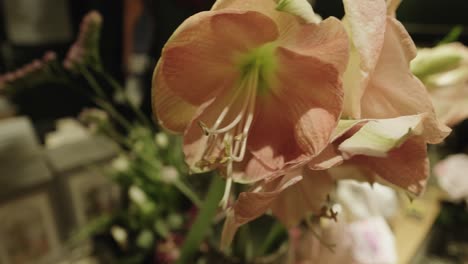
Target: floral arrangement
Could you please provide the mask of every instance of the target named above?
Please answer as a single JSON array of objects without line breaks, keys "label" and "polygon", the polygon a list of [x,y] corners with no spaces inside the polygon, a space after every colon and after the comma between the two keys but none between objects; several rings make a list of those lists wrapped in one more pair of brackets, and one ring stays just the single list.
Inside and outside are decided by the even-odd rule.
[{"label": "floral arrangement", "polygon": [[[404,190],[413,197],[423,193],[429,173],[426,145],[439,143],[450,133],[450,129],[437,119],[430,97],[423,83],[411,72],[410,62],[416,55],[416,47],[405,29],[394,17],[400,1],[343,1],[346,15],[341,21],[332,17],[322,20],[313,10],[307,1],[293,0],[235,1],[221,0],[216,2],[211,10],[191,16],[176,30],[164,48],[153,77],[153,105],[156,116],[162,126],[171,131],[183,134],[185,159],[192,172],[219,171],[226,184],[221,204],[227,214],[221,238],[222,249],[228,249],[238,229],[269,211],[288,229],[317,217],[337,218],[328,198],[337,179],[349,178],[387,184]],[[232,203],[233,189],[242,191]]]},{"label": "floral arrangement", "polygon": [[[125,94],[122,87],[105,69],[100,60],[98,44],[102,18],[95,11],[85,17],[78,38],[61,64],[52,52],[32,65],[0,77],[0,86],[6,91],[45,80],[59,80],[71,88],[76,78],[84,79],[95,104],[101,109],[85,110],[79,118],[92,130],[106,136],[121,145],[121,153],[108,172],[121,186],[124,199],[121,211],[97,220],[80,232],[78,237],[106,237],[115,248],[113,262],[126,263],[310,263],[359,262],[353,254],[340,211],[335,205],[335,190],[338,182],[344,179],[382,184],[404,191],[413,198],[423,194],[429,175],[427,144],[439,144],[450,134],[450,126],[462,119],[446,113],[453,110],[439,108],[437,100],[430,101],[436,88],[450,82],[467,84],[455,66],[465,65],[464,57],[440,61],[440,57],[430,55],[415,60],[417,49],[408,33],[395,16],[400,0],[343,0],[346,17],[322,19],[306,0],[218,0],[209,11],[198,13],[184,21],[167,42],[154,71],[152,87],[153,113],[161,128],[156,127]],[[122,114],[105,91],[107,87],[124,98],[123,103],[134,112],[132,118]],[[183,136],[170,136],[159,128]]]}]

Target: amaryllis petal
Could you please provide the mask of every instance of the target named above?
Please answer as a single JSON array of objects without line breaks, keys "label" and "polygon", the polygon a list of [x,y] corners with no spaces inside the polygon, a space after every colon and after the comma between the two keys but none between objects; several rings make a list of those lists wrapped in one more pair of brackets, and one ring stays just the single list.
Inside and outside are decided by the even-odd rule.
[{"label": "amaryllis petal", "polygon": [[370,82],[363,95],[362,100],[362,118],[392,118],[407,115],[414,115],[422,113],[428,113],[424,125],[427,142],[432,144],[439,143],[450,133],[450,129],[444,125],[437,121],[429,95],[424,86],[411,72],[409,68],[409,64],[416,54],[416,48],[411,38],[401,23],[392,18],[388,18],[385,34],[385,43],[376,68],[372,75]]},{"label": "amaryllis petal", "polygon": [[280,45],[301,55],[314,57],[325,63],[332,64],[342,74],[345,70],[348,62],[349,44],[348,36],[342,22],[335,18],[331,17],[326,19],[319,24],[311,24],[301,25],[290,29],[282,35],[280,37]]},{"label": "amaryllis petal", "polygon": [[[342,95],[341,84],[338,73],[333,66],[324,64],[313,57],[308,57],[300,55],[283,48],[279,47],[278,52],[279,69],[276,75],[278,80],[271,89],[273,93],[259,101],[258,108],[258,113],[256,121],[252,128],[249,146],[253,154],[271,167],[279,169],[286,163],[297,158],[302,158],[302,153],[311,156],[316,156],[327,146],[333,131],[337,125],[342,105]],[[264,131],[270,131],[266,135]]]},{"label": "amaryllis petal", "polygon": [[281,192],[300,181],[302,177],[300,174],[300,169],[287,174],[286,176],[279,178],[271,182],[258,186],[249,192],[244,192],[240,194],[238,199],[228,213],[227,218],[224,225],[221,242],[222,247],[226,247],[231,243],[236,231],[238,227],[255,219],[264,214],[270,207],[273,202]]},{"label": "amaryllis petal", "polygon": [[343,0],[346,15],[344,21],[350,31],[349,33],[352,39],[352,46],[350,60],[347,70],[344,76],[344,91],[345,89],[344,115],[348,117],[359,119],[361,114],[361,98],[367,85],[368,79],[376,65],[383,47],[386,18],[386,5],[384,1],[356,0]]},{"label": "amaryllis petal", "polygon": [[308,1],[306,0],[275,0],[276,3],[277,1],[277,5],[276,10],[292,14],[301,18],[307,23],[320,23],[322,19],[314,12],[312,7]]},{"label": "amaryllis petal", "polygon": [[363,155],[377,157],[386,157],[389,151],[402,145],[409,137],[421,135],[423,133],[422,126],[424,115],[416,115],[412,116],[405,116],[389,119],[372,120],[368,122],[353,135],[340,144],[338,149],[342,152],[345,158],[349,158],[356,155]]},{"label": "amaryllis petal", "polygon": [[257,159],[270,168],[274,170],[278,170],[284,167],[286,163],[300,158],[304,152],[300,147],[295,137],[295,120],[291,120],[290,115],[285,110],[278,106],[282,105],[279,100],[270,99],[257,105],[257,117],[252,127],[249,139],[249,150]]},{"label": "amaryllis petal", "polygon": [[387,14],[390,16],[395,17],[396,15],[396,11],[401,3],[403,1],[401,0],[387,0]]},{"label": "amaryllis petal", "polygon": [[268,167],[268,165],[264,163],[256,157],[249,152],[247,152],[243,161],[234,165],[233,180],[238,183],[242,183],[246,184],[250,183],[254,183],[266,178],[270,177],[278,171],[278,170],[274,168]]},{"label": "amaryllis petal", "polygon": [[157,66],[153,75],[153,83],[158,87],[154,87],[152,97],[152,103],[153,111],[155,114],[160,125],[173,132],[182,133],[190,122],[196,112],[198,106],[192,105],[176,95],[170,90],[164,80],[162,75]]},{"label": "amaryllis petal", "polygon": [[[290,31],[294,31],[301,24],[306,22],[301,17],[296,14],[279,11],[276,9],[277,5],[276,6],[275,0],[217,0],[211,10],[219,11],[223,10],[230,11],[242,11],[249,10],[259,12],[269,17],[276,22],[280,35],[286,34]],[[298,1],[300,0],[293,0]]]},{"label": "amaryllis petal", "polygon": [[353,157],[349,162],[357,166],[368,169],[376,173],[379,177],[381,182],[385,184],[389,184],[401,188],[410,194],[416,196],[421,194],[425,188],[425,186],[429,172],[429,163],[427,157],[427,151],[426,144],[423,138],[419,137],[412,137],[398,148],[393,150],[388,153],[387,157],[382,158],[363,156],[361,155]]},{"label": "amaryllis petal", "polygon": [[327,202],[327,198],[334,186],[334,181],[330,175],[325,171],[313,171],[304,167],[302,170],[302,175],[303,179],[297,183],[286,189],[278,196],[271,206],[272,212],[286,227],[290,228],[299,224],[305,217],[311,213],[319,213],[323,206],[325,206]]},{"label": "amaryllis petal", "polygon": [[438,89],[431,92],[432,99],[438,119],[447,126],[452,127],[458,124],[464,120],[468,118],[468,84],[464,83],[465,84],[458,85],[451,87],[442,87]]},{"label": "amaryllis petal", "polygon": [[343,163],[344,159],[342,155],[334,144],[329,144],[326,149],[322,151],[319,155],[311,160],[307,165],[310,170],[326,170],[333,167],[337,166]]},{"label": "amaryllis petal", "polygon": [[275,40],[278,35],[277,27],[271,19],[260,13],[248,11],[242,12],[206,12],[200,13],[186,20],[167,43],[162,53],[160,69],[169,88],[178,96],[190,103],[196,105],[200,105],[224,90],[233,88],[239,78],[239,72],[236,66],[237,61],[242,54],[262,44]]},{"label": "amaryllis petal", "polygon": [[332,141],[334,141],[345,134],[349,131],[355,128],[359,124],[368,122],[370,120],[340,120],[337,127],[334,132],[333,134]]},{"label": "amaryllis petal", "polygon": [[386,20],[386,6],[384,1],[358,0],[343,0],[346,15],[344,23],[349,26],[350,34],[352,37],[352,42],[357,51],[360,55],[361,61],[361,66],[363,71],[368,72],[372,71],[376,64],[380,54],[383,45]]}]

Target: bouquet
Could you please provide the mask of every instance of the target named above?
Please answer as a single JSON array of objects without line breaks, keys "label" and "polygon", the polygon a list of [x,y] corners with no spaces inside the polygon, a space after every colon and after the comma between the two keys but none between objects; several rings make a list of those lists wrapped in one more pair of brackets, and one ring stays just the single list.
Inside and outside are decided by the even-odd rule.
[{"label": "bouquet", "polygon": [[[31,72],[68,80],[77,76],[85,79],[100,110],[86,111],[81,120],[120,144],[122,152],[110,173],[123,188],[127,201],[119,212],[87,229],[86,234],[107,234],[117,246],[115,261],[130,263],[304,263],[360,262],[349,248],[353,243],[343,238],[343,218],[335,205],[335,183],[344,179],[382,184],[405,191],[411,198],[423,194],[429,174],[427,145],[441,143],[451,130],[438,119],[426,87],[411,71],[410,62],[415,58],[417,50],[409,34],[395,16],[400,0],[343,0],[346,15],[341,19],[333,17],[322,19],[306,0],[217,0],[210,10],[193,15],[183,22],[166,43],[154,71],[152,86],[152,107],[158,126],[154,126],[140,109],[124,96],[124,102],[134,113],[134,120],[122,115],[101,87],[103,82],[117,93],[125,95],[117,81],[108,74],[100,62],[97,45],[101,18],[96,12],[85,17],[80,36],[69,52],[62,68],[51,55]],[[16,87],[25,82],[21,71],[1,78],[4,88]],[[183,136],[169,136],[166,132]]]}]

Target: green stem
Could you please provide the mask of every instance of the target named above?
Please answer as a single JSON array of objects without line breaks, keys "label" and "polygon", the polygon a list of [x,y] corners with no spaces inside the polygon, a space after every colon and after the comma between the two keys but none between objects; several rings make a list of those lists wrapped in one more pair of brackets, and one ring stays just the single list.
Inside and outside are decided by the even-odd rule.
[{"label": "green stem", "polygon": [[254,255],[253,248],[252,240],[250,238],[250,233],[251,235],[250,229],[248,224],[243,226],[239,229],[238,235],[238,239],[240,243],[239,248],[244,254],[244,258],[247,263],[250,263]]},{"label": "green stem", "polygon": [[205,201],[203,205],[200,209],[199,213],[187,236],[183,246],[181,250],[181,254],[179,260],[178,258],[177,264],[193,263],[193,258],[199,249],[200,245],[207,234],[217,211],[219,202],[223,194],[224,190],[224,182],[222,177],[215,175],[212,181],[207,195]]},{"label": "green stem", "polygon": [[107,103],[108,99],[104,91],[96,79],[86,67],[82,65],[78,66],[80,72],[82,73],[84,77],[100,99],[94,101],[105,110],[113,117],[123,126],[127,129],[130,130],[132,126],[131,126],[130,122],[123,117],[112,105],[113,104]]},{"label": "green stem", "polygon": [[279,237],[283,235],[285,231],[284,227],[279,222],[275,221],[275,223],[268,234],[262,245],[262,246],[258,252],[258,256],[262,256],[266,254],[271,248],[276,241],[277,241]]},{"label": "green stem", "polygon": [[91,87],[95,92],[101,99],[106,100],[108,99],[104,91],[99,84],[95,78],[91,73],[85,66],[81,65],[79,65],[78,68],[84,77],[88,82]]},{"label": "green stem", "polygon": [[114,90],[120,93],[124,96],[125,100],[130,107],[140,120],[142,122],[150,127],[152,126],[152,122],[148,119],[146,115],[142,112],[140,108],[135,105],[130,99],[125,92],[123,88],[113,77],[103,70],[97,69],[96,67],[95,71],[96,71],[102,75],[111,86]]},{"label": "green stem", "polygon": [[124,117],[109,103],[103,100],[97,99],[94,100],[97,105],[109,113],[109,115],[113,117],[116,121],[126,129],[129,131],[131,130],[132,126],[130,122]]},{"label": "green stem", "polygon": [[194,203],[197,208],[201,208],[202,206],[202,202],[194,192],[180,179],[178,179],[172,182],[177,189],[192,201],[192,203]]}]

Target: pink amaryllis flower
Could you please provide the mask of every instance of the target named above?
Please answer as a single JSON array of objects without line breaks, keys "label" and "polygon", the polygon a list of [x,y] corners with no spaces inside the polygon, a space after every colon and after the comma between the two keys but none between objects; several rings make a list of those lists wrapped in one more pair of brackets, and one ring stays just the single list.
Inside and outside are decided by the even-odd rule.
[{"label": "pink amaryllis flower", "polygon": [[341,78],[348,60],[348,37],[341,22],[333,17],[318,24],[314,23],[317,19],[310,6],[298,15],[294,15],[295,1],[280,1],[279,8],[289,12],[279,12],[274,0],[221,0],[216,2],[210,11],[199,13],[189,18],[177,29],[164,48],[153,77],[153,109],[161,125],[171,131],[184,134],[184,149],[186,160],[191,169],[196,172],[222,168],[229,182],[253,183],[263,179],[286,167],[318,155],[328,144],[333,131],[338,123],[343,103],[343,94]]},{"label": "pink amaryllis flower", "polygon": [[330,145],[319,155],[310,160],[307,165],[290,170],[283,176],[272,181],[266,180],[253,187],[250,191],[241,194],[233,206],[225,225],[223,241],[228,244],[237,228],[269,210],[283,223],[288,227],[296,225],[305,217],[311,213],[320,214],[327,201],[327,196],[334,186],[334,180],[338,178],[347,178],[360,179],[371,182],[378,181],[400,188],[415,196],[420,194],[424,189],[429,170],[426,147],[427,143],[440,143],[451,131],[436,119],[433,107],[425,87],[410,71],[409,63],[416,55],[415,45],[404,28],[393,16],[400,1],[384,1],[356,0],[344,0],[346,15],[343,19],[352,43],[350,60],[344,77],[345,99],[344,119],[340,121],[332,136]]},{"label": "pink amaryllis flower", "polygon": [[345,103],[343,118],[356,119],[384,119],[426,113],[427,117],[424,121],[426,139],[427,143],[439,143],[449,134],[450,129],[437,120],[430,97],[423,83],[411,72],[410,61],[416,57],[417,49],[408,33],[400,22],[394,17],[395,11],[401,1],[393,0],[387,0],[388,9],[383,0],[379,1],[359,0],[344,0],[346,15],[343,20],[347,26],[352,42],[350,61],[344,77]]}]

